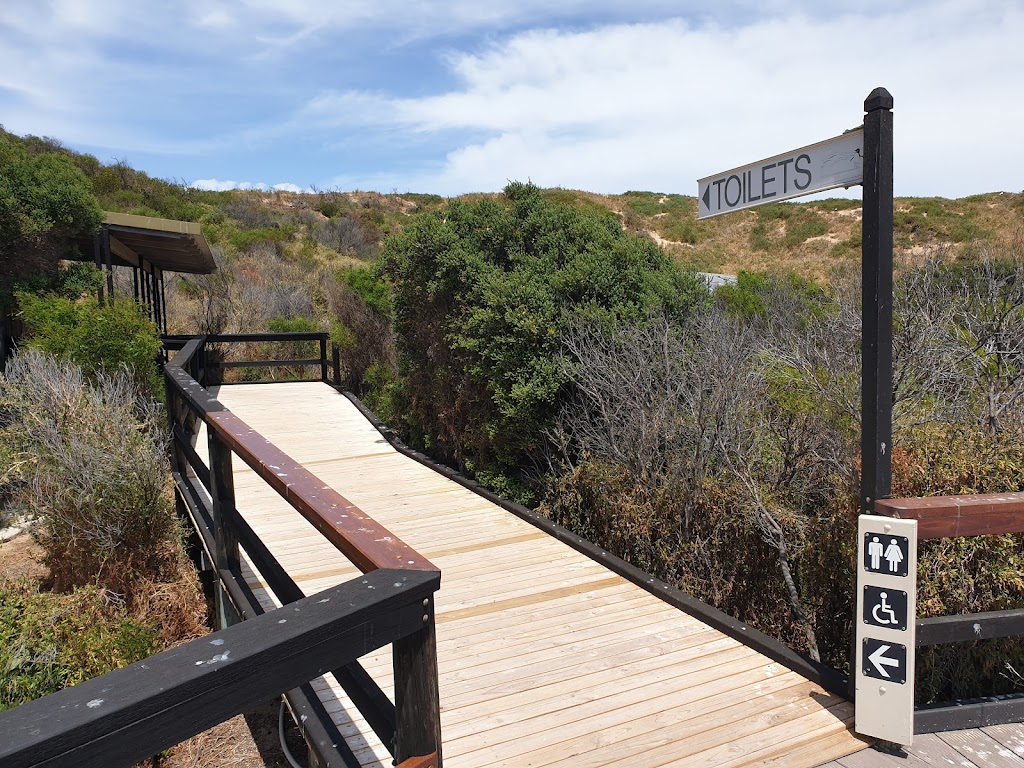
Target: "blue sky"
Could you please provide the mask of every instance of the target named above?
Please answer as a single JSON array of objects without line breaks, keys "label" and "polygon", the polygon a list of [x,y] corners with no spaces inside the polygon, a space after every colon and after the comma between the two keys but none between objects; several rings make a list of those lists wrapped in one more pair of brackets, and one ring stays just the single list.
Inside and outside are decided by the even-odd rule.
[{"label": "blue sky", "polygon": [[895,96],[896,194],[953,196],[1024,189],[1024,67],[1019,63],[1024,31],[1024,0],[718,0],[630,0],[237,0],[4,0],[0,15],[0,124],[13,133],[51,136],[106,162],[121,158],[152,175],[214,189],[246,185],[455,194],[499,190],[510,179],[608,193],[641,190],[695,194],[697,178],[839,134],[861,122],[863,98],[878,84]]}]

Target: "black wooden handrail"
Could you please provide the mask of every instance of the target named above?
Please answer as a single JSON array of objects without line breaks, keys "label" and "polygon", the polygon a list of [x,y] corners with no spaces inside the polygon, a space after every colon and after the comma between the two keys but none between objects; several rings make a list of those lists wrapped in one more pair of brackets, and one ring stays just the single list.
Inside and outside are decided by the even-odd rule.
[{"label": "black wooden handrail", "polygon": [[[294,603],[11,710],[0,714],[0,764],[7,768],[66,765],[87,768],[133,764],[320,675],[323,670],[341,666],[388,643],[398,642],[422,630],[422,601],[438,590],[440,574],[421,571],[379,570]],[[440,766],[436,758],[428,764]]]},{"label": "black wooden handrail", "polygon": [[[321,331],[308,331],[306,332],[280,332],[221,334],[212,334],[204,336],[204,344],[228,344],[266,342],[291,343],[296,342],[319,342],[319,356],[314,358],[234,360],[230,361],[212,360],[208,361],[209,368],[215,370],[239,368],[299,368],[316,366],[320,368],[320,380],[330,383],[341,384],[341,368],[340,351],[336,345],[331,345],[331,355],[328,356],[329,333]],[[170,353],[182,350],[196,336],[163,334],[161,338],[163,344],[162,361],[165,365],[170,357]]]}]

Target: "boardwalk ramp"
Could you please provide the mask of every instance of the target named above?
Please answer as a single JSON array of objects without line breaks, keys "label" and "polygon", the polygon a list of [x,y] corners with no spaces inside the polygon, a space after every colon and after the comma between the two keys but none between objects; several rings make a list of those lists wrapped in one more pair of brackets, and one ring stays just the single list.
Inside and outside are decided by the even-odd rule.
[{"label": "boardwalk ramp", "polygon": [[[685,613],[533,525],[434,470],[397,451],[346,397],[324,383],[280,383],[272,385],[230,385],[214,390],[218,399],[240,418],[442,569],[441,589],[436,598],[437,644],[445,765],[454,768],[485,766],[633,766],[815,766],[862,749],[866,744],[852,733],[853,705],[735,639]],[[237,508],[307,595],[357,576],[359,572],[306,521],[241,462],[234,463]],[[363,766],[391,766],[391,757],[330,675],[313,684]],[[385,691],[391,691],[391,655],[383,649],[361,661]],[[279,603],[250,564],[245,577],[266,610]]]}]

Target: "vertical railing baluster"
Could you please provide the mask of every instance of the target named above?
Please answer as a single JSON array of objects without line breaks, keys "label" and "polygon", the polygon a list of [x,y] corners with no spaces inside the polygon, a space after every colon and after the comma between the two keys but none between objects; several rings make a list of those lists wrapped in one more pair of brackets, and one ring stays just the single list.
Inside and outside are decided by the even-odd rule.
[{"label": "vertical railing baluster", "polygon": [[327,343],[327,336],[325,333],[319,340],[320,350],[321,380],[325,383],[329,383],[328,372]]},{"label": "vertical railing baluster", "polygon": [[340,348],[336,344],[332,346],[333,381],[335,385],[340,387],[342,382],[341,375],[341,367]]},{"label": "vertical railing baluster", "polygon": [[[229,508],[234,509],[235,503],[232,468],[232,456],[230,447],[221,441],[216,434],[212,425],[207,424],[210,466],[211,494],[213,502],[213,523],[215,543],[214,561],[217,571],[221,573],[236,571],[240,568],[238,540],[228,523],[225,509]],[[218,618],[221,628],[237,623],[240,619],[223,587],[218,584],[216,598]]]}]

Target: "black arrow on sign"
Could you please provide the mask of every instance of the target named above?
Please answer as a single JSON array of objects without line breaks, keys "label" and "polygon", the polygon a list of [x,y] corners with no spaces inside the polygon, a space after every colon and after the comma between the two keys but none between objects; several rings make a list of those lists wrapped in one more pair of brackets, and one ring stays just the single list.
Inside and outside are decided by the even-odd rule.
[{"label": "black arrow on sign", "polygon": [[704,203],[705,207],[710,211],[710,206],[709,202],[710,198],[710,184],[706,189],[704,194],[701,198]]}]

